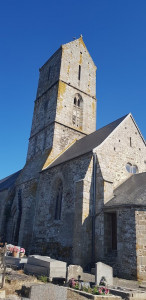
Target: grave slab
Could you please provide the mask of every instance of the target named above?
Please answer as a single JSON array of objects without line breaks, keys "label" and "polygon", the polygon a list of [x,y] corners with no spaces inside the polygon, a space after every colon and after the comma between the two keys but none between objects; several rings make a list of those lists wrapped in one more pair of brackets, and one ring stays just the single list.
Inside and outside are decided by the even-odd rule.
[{"label": "grave slab", "polygon": [[61,261],[52,259],[50,257],[44,256],[34,255],[28,257],[28,261],[26,265],[25,266],[24,270],[28,273],[39,275],[45,275],[49,277],[50,279],[55,278],[66,278],[66,269],[67,265],[66,262]]}]

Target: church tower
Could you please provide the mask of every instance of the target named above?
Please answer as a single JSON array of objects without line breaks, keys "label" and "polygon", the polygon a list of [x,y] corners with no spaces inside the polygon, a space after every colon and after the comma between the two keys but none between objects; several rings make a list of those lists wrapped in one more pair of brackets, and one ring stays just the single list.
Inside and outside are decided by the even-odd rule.
[{"label": "church tower", "polygon": [[[27,157],[27,161],[33,158],[38,154],[40,155],[49,149],[49,160],[54,158],[65,149],[76,139],[78,139],[96,130],[96,67],[81,37],[80,38],[71,42],[61,46],[40,69],[40,74],[35,104],[31,131]],[[47,161],[45,167],[48,165],[48,159]]]}]

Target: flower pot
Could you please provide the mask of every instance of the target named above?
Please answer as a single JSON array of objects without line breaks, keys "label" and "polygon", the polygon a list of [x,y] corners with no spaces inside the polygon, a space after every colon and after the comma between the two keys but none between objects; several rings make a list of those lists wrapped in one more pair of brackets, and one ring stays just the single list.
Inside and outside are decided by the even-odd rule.
[{"label": "flower pot", "polygon": [[13,251],[12,256],[16,258],[19,258],[19,252]]},{"label": "flower pot", "polygon": [[19,256],[20,258],[24,257],[24,253],[20,253]]}]

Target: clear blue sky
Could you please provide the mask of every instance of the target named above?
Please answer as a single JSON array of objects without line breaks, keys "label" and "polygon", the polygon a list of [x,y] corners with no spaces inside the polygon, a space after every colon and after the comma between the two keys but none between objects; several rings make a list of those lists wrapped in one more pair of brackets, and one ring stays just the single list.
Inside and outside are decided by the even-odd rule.
[{"label": "clear blue sky", "polygon": [[132,113],[145,139],[146,137],[146,0],[56,0],[52,1],[46,0],[0,0],[0,7],[0,95],[1,99],[0,120],[0,138],[1,142],[0,163],[0,179],[20,169],[24,166],[25,162],[32,118],[34,101],[36,96],[36,92],[39,74],[38,70],[54,51],[58,49],[60,45],[71,41],[74,37],[78,38],[82,32],[84,41],[97,67],[97,128],[101,127],[118,118],[130,112]]}]

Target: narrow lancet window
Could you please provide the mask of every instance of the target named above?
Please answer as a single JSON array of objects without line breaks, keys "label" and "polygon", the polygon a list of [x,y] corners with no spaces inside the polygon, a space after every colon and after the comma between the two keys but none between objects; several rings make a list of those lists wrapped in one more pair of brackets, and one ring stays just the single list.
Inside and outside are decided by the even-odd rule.
[{"label": "narrow lancet window", "polygon": [[78,78],[79,81],[81,78],[81,65],[79,65]]},{"label": "narrow lancet window", "polygon": [[58,187],[58,189],[56,198],[56,202],[55,215],[55,220],[60,220],[61,218],[62,202],[63,186],[61,181],[60,180]]},{"label": "narrow lancet window", "polygon": [[132,140],[130,136],[130,147],[132,147]]}]

